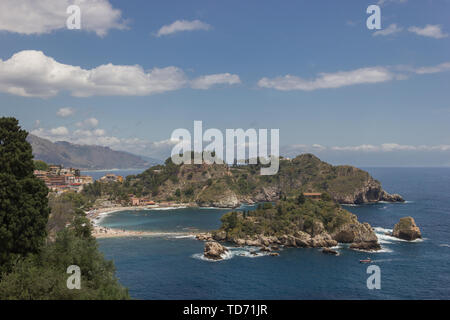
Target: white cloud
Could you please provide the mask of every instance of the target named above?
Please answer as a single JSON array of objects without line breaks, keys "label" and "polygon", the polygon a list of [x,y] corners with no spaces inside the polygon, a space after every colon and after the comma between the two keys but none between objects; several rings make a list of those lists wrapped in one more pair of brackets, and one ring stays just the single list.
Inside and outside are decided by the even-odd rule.
[{"label": "white cloud", "polygon": [[400,32],[404,29],[401,27],[397,26],[397,24],[392,24],[387,27],[387,28],[377,31],[376,30],[373,34],[373,36],[383,36],[392,35]]},{"label": "white cloud", "polygon": [[427,74],[438,73],[448,71],[450,71],[450,62],[446,62],[435,66],[427,67],[421,67],[414,70],[415,73],[420,74]]},{"label": "white cloud", "polygon": [[266,88],[271,88],[283,91],[296,90],[310,91],[318,89],[331,88],[336,88],[358,84],[386,82],[394,79],[394,75],[385,67],[367,67],[349,71],[342,71],[334,73],[320,73],[318,77],[312,80],[306,80],[296,76],[289,75],[278,77],[272,79],[268,78],[259,79],[258,86]]},{"label": "white cloud", "polygon": [[208,89],[214,85],[221,84],[226,84],[230,85],[242,83],[238,75],[227,73],[223,73],[221,74],[215,74],[202,76],[192,80],[191,83],[191,87],[195,89],[204,89],[202,90]]},{"label": "white cloud", "polygon": [[207,30],[211,29],[211,26],[199,20],[188,21],[186,20],[178,20],[169,25],[165,25],[160,28],[156,35],[159,37],[179,32],[186,31],[203,30]]},{"label": "white cloud", "polygon": [[[73,97],[87,97],[96,95],[105,96],[142,96],[166,92],[180,89],[189,85],[189,80],[181,69],[173,66],[162,68],[156,68],[146,71],[139,65],[128,66],[108,64],[87,70],[80,67],[60,63],[40,51],[28,50],[16,53],[9,59],[4,61],[0,60],[0,91],[16,95],[28,97],[50,97],[64,91],[69,91]],[[221,76],[224,83],[236,82],[236,75],[223,74],[218,76],[214,75],[206,76],[209,80],[221,81]]]},{"label": "white cloud", "polygon": [[94,128],[98,126],[99,122],[96,118],[89,118],[81,122],[77,122],[76,125],[78,127],[90,128]]},{"label": "white cloud", "polygon": [[384,143],[379,145],[368,144],[364,144],[351,146],[329,146],[329,147],[318,145],[313,144],[313,145],[298,144],[285,146],[281,149],[283,154],[294,155],[301,153],[310,152],[328,152],[332,151],[337,152],[361,152],[368,153],[366,152],[375,153],[375,152],[382,153],[388,152],[409,151],[425,152],[430,151],[450,151],[450,145],[407,145],[395,143]]},{"label": "white cloud", "polygon": [[112,7],[108,0],[5,0],[0,1],[0,31],[5,31],[29,35],[32,34],[42,34],[49,33],[55,30],[66,29],[66,20],[70,15],[65,12],[69,5],[79,5],[81,12],[81,30],[94,32],[99,36],[105,36],[110,29],[125,29],[126,25],[121,16],[121,11]]},{"label": "white cloud", "polygon": [[444,33],[441,29],[441,25],[426,25],[424,28],[413,26],[407,29],[409,31],[418,35],[435,38],[435,39],[439,39],[448,37],[448,34]]},{"label": "white cloud", "polygon": [[73,115],[75,112],[75,110],[69,107],[63,107],[65,108],[61,108],[57,111],[57,115],[60,117],[67,117]]},{"label": "white cloud", "polygon": [[69,134],[69,132],[67,128],[63,126],[55,128],[54,128],[50,130],[50,134],[57,136],[63,136]]}]

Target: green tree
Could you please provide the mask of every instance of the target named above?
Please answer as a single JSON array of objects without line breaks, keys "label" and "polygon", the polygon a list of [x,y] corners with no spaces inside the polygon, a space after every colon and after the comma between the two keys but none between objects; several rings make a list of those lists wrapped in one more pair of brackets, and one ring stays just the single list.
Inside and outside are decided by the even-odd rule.
[{"label": "green tree", "polygon": [[35,170],[48,171],[49,167],[47,163],[43,161],[39,160],[35,160],[34,162],[34,166]]},{"label": "green tree", "polygon": [[297,197],[297,204],[301,205],[305,203],[306,199],[303,193],[299,193],[301,194]]},{"label": "green tree", "polygon": [[21,257],[38,251],[46,236],[46,225],[48,220],[49,212],[47,196],[48,190],[44,183],[33,175],[34,165],[31,146],[26,140],[28,133],[20,128],[17,119],[1,117],[0,122],[0,246],[0,271],[10,270],[12,261],[17,257]]}]

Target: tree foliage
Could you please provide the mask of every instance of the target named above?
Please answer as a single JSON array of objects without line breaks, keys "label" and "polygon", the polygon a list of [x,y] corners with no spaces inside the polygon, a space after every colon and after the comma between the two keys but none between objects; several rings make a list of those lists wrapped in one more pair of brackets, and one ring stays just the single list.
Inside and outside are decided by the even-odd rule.
[{"label": "tree foliage", "polygon": [[0,118],[0,245],[0,271],[4,271],[9,269],[13,260],[17,257],[21,257],[38,251],[46,236],[46,226],[49,214],[48,202],[47,198],[48,190],[44,183],[33,175],[34,165],[31,146],[26,140],[27,132],[20,128],[16,119],[12,118]]}]

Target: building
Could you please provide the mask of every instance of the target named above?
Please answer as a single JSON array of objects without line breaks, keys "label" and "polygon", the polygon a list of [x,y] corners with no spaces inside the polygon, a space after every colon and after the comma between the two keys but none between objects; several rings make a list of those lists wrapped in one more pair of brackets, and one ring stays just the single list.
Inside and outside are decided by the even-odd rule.
[{"label": "building", "polygon": [[303,193],[303,195],[307,198],[314,200],[318,200],[321,199],[322,193]]},{"label": "building", "polygon": [[93,183],[93,178],[90,176],[80,176],[80,169],[68,168],[69,169],[64,168],[60,165],[50,165],[48,171],[35,170],[34,174],[38,179],[42,180],[51,191],[58,192],[62,192],[71,191],[80,192],[83,188],[84,185],[88,184]]},{"label": "building", "polygon": [[99,182],[103,182],[107,183],[112,182],[118,182],[122,183],[123,181],[123,177],[112,173],[109,173],[99,179]]},{"label": "building", "polygon": [[130,201],[132,206],[141,206],[154,205],[155,203],[156,202],[152,201],[148,198],[142,197],[143,198],[135,197],[134,195],[130,197]]}]

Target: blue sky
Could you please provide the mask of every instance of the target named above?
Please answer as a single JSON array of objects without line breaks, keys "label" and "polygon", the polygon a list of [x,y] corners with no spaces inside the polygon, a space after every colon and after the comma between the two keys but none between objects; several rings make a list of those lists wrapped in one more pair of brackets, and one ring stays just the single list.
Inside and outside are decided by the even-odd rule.
[{"label": "blue sky", "polygon": [[[63,0],[52,6],[38,5],[29,0],[12,1],[4,0],[0,7],[0,115],[16,116],[25,128],[45,138],[83,143],[100,144],[145,155],[164,158],[171,149],[169,139],[173,130],[179,128],[192,129],[194,120],[202,120],[205,128],[280,128],[281,152],[290,156],[303,152],[312,152],[327,161],[360,165],[450,165],[450,27],[449,23],[450,1],[385,0],[380,3],[382,32],[366,29],[367,7],[379,1],[140,1],[87,0],[83,2]],[[67,4],[79,3],[81,8],[81,30],[67,30],[65,26]],[[29,12],[13,10],[19,1]],[[197,29],[174,32],[177,20],[181,29]],[[116,66],[139,66],[132,69],[120,70]],[[157,35],[164,25],[169,34]],[[112,65],[99,71],[99,66]]]}]

